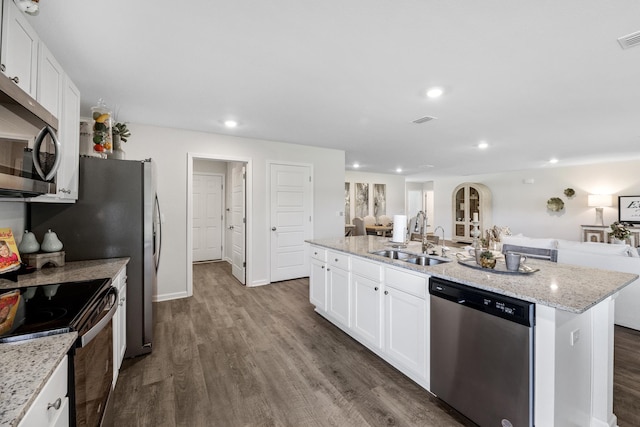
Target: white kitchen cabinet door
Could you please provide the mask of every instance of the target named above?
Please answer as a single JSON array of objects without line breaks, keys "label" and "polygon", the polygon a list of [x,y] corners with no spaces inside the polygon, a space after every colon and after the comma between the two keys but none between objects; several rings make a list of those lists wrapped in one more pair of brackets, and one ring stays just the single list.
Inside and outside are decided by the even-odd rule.
[{"label": "white kitchen cabinet door", "polygon": [[384,308],[385,312],[385,352],[387,356],[399,370],[409,373],[415,379],[428,381],[427,359],[429,340],[428,317],[428,277],[424,275],[397,268],[386,267],[385,274]]},{"label": "white kitchen cabinet door", "polygon": [[120,369],[126,349],[126,332],[127,284],[126,269],[122,269],[113,280],[113,284],[118,290],[118,307],[112,319],[113,325],[112,331],[113,335],[113,387],[115,387]]},{"label": "white kitchen cabinet door", "polygon": [[312,258],[311,261],[311,267],[309,283],[310,285],[310,302],[319,310],[326,311],[327,301],[326,272],[326,265],[324,261]]},{"label": "white kitchen cabinet door", "polygon": [[69,410],[67,393],[68,375],[68,359],[66,355],[56,368],[18,425],[18,427],[31,427],[35,426],[50,427],[64,427],[69,426]]},{"label": "white kitchen cabinet door", "polygon": [[78,196],[79,149],[80,106],[80,93],[78,89],[68,76],[65,76],[63,91],[63,107],[59,133],[59,137],[63,150],[63,155],[57,179],[57,194],[58,198],[70,201],[76,201]]},{"label": "white kitchen cabinet door", "polygon": [[6,76],[13,80],[23,90],[33,98],[36,99],[38,48],[39,39],[37,34],[27,21],[25,17],[12,0],[4,0],[3,5],[2,38],[0,52],[0,67]]},{"label": "white kitchen cabinet door", "polygon": [[328,299],[327,308],[327,314],[347,328],[350,327],[350,275],[349,271],[329,265],[326,267],[327,273],[327,295]]},{"label": "white kitchen cabinet door", "polygon": [[353,333],[361,340],[379,349],[382,349],[382,291],[380,282],[357,274],[352,274],[351,278],[353,303],[352,306],[352,323]]},{"label": "white kitchen cabinet door", "polygon": [[64,70],[60,65],[44,43],[40,42],[39,47],[37,74],[36,100],[60,121],[63,104],[63,99],[65,76]]}]

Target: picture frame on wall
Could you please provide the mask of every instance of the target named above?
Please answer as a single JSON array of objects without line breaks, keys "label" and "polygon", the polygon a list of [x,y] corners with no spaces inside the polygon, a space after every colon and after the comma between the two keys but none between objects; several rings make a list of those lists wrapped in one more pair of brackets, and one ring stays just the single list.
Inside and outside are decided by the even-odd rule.
[{"label": "picture frame on wall", "polygon": [[640,196],[618,196],[618,218],[619,222],[623,223],[634,224],[640,224]]}]

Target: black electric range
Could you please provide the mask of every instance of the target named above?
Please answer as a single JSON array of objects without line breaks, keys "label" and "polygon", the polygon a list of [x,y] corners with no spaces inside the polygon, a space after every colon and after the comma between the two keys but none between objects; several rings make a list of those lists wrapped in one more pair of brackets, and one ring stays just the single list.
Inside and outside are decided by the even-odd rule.
[{"label": "black electric range", "polygon": [[[19,288],[21,293],[21,300],[12,330],[0,337],[0,343],[16,341],[75,331],[81,336],[85,333],[95,324],[98,317],[113,304],[113,290],[110,278],[100,279]],[[1,289],[1,294],[14,289]]]}]

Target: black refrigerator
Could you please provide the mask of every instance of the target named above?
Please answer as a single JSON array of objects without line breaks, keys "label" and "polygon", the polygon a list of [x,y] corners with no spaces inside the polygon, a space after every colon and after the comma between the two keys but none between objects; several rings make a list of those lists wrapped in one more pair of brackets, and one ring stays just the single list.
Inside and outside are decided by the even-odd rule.
[{"label": "black refrigerator", "polygon": [[156,289],[157,273],[160,257],[161,238],[160,233],[160,211],[156,192],[155,165],[151,159],[142,161],[105,159],[81,156],[79,166],[79,192],[77,202],[72,204],[29,203],[27,227],[38,236],[43,236],[48,229],[54,231],[62,242],[66,261],[74,261],[124,257],[131,257],[127,269],[127,346],[125,357],[133,357],[151,352],[153,339],[153,317],[152,297]]}]

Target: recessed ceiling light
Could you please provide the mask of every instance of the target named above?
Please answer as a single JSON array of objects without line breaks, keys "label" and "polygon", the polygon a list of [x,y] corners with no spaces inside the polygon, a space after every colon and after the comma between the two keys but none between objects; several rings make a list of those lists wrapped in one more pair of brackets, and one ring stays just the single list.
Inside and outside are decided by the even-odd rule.
[{"label": "recessed ceiling light", "polygon": [[238,126],[238,122],[234,120],[226,120],[224,123],[225,127],[230,128],[234,128]]},{"label": "recessed ceiling light", "polygon": [[436,87],[434,87],[427,90],[426,94],[428,98],[437,98],[441,96],[444,92],[442,88]]},{"label": "recessed ceiling light", "polygon": [[478,145],[479,150],[480,149],[484,149],[488,148],[489,144],[485,141],[480,141]]},{"label": "recessed ceiling light", "polygon": [[353,163],[353,168],[357,168],[356,169],[360,167],[359,163]]},{"label": "recessed ceiling light", "polygon": [[553,164],[558,163],[559,160],[556,158],[551,158],[549,161],[549,163]]},{"label": "recessed ceiling light", "polygon": [[397,168],[396,171],[397,173],[401,173],[402,172],[402,168]]}]

